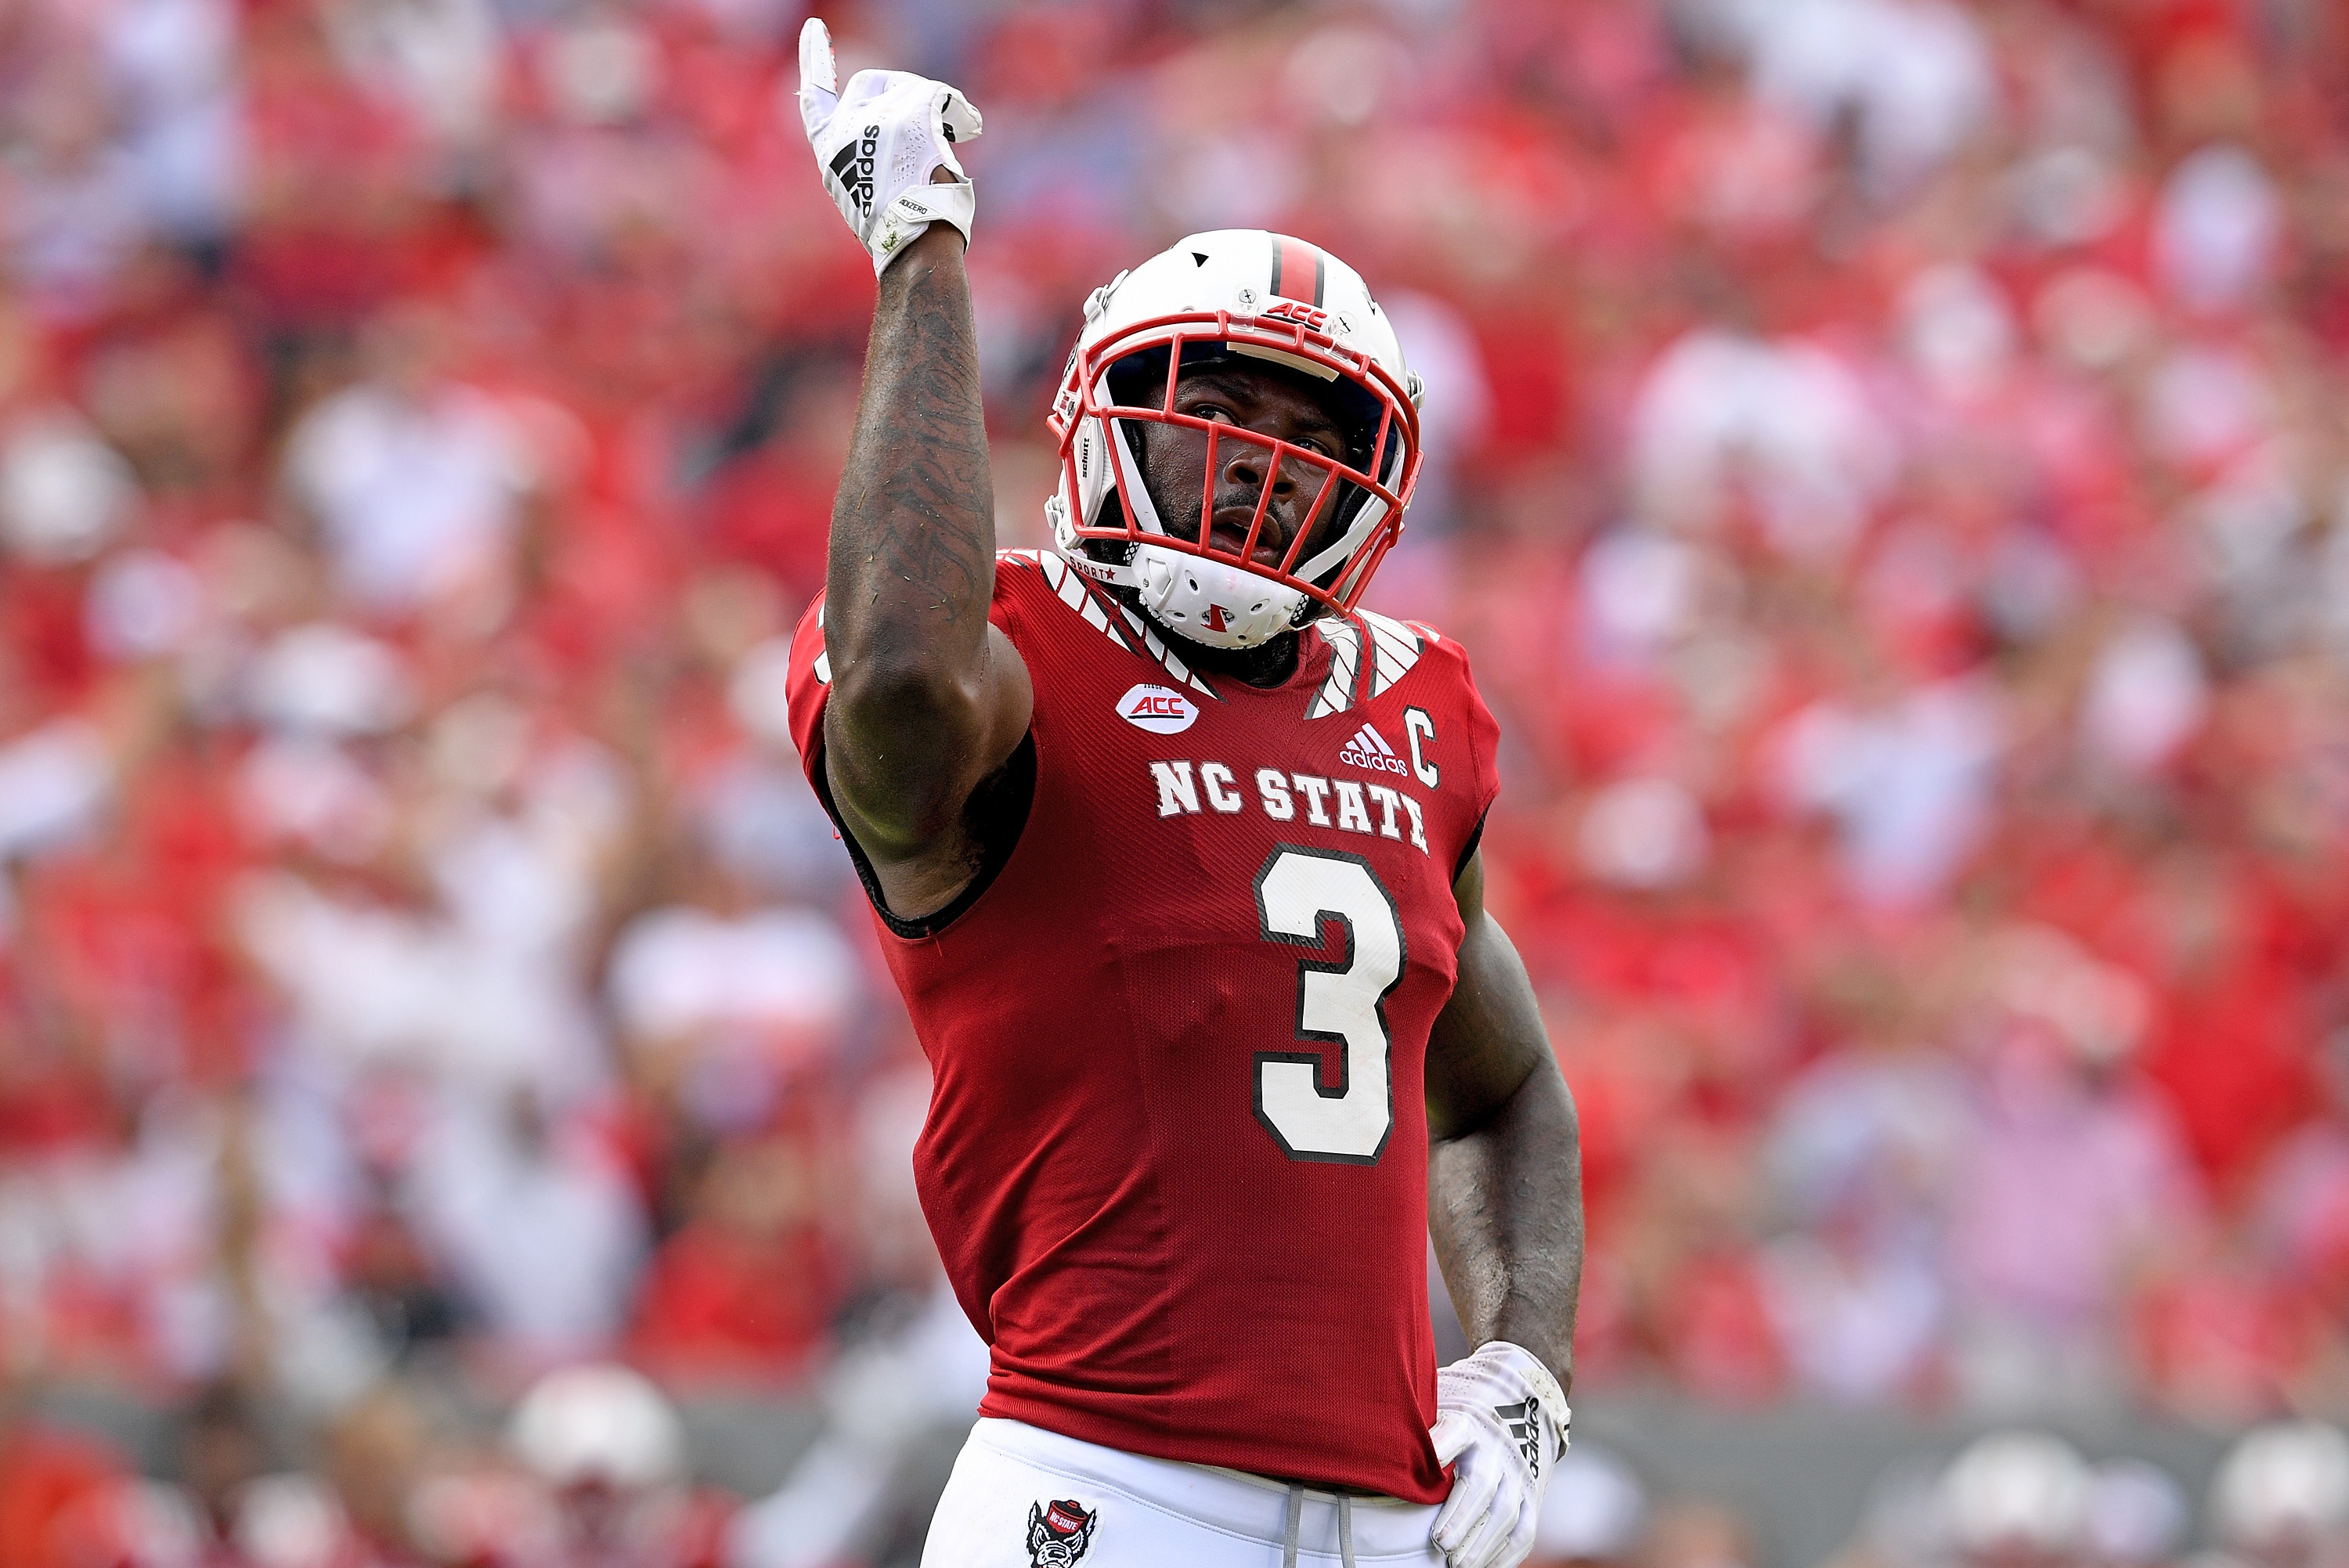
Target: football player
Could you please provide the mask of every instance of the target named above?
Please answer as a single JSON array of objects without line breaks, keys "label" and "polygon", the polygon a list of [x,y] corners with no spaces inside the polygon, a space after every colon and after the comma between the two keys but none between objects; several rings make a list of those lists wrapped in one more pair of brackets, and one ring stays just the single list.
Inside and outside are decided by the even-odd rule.
[{"label": "football player", "polygon": [[[1061,457],[1050,552],[999,551],[964,253],[975,201],[956,150],[982,127],[959,91],[913,74],[864,70],[841,88],[823,24],[802,33],[801,107],[823,179],[880,277],[857,428],[834,510],[826,589],[794,639],[790,720],[810,779],[843,833],[935,1076],[916,1164],[923,1204],[962,1306],[991,1349],[987,1396],[930,1531],[930,1567],[1388,1562],[1488,1568],[1521,1561],[1568,1428],[1565,1395],[1581,1246],[1576,1119],[1518,955],[1484,908],[1478,836],[1495,791],[1495,730],[1456,643],[1359,607],[1417,474],[1420,389],[1389,322],[1353,270],[1309,242],[1253,230],[1195,234],[1096,290],[1050,416]],[[1475,1351],[1437,1370],[1423,1264],[1428,1228]]]}]

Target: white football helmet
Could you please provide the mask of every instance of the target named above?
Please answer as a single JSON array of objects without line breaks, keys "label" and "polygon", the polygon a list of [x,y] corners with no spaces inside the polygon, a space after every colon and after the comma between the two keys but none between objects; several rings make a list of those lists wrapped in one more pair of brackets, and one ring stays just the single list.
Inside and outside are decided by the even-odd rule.
[{"label": "white football helmet", "polygon": [[509,1440],[526,1466],[553,1486],[567,1487],[595,1480],[626,1490],[647,1489],[674,1482],[685,1475],[685,1434],[673,1405],[651,1381],[627,1367],[590,1362],[545,1374],[522,1398],[510,1419]]},{"label": "white football helmet", "polygon": [[[1419,470],[1419,378],[1406,368],[1397,335],[1355,271],[1310,243],[1257,229],[1195,233],[1095,291],[1050,415],[1062,465],[1059,490],[1045,504],[1057,548],[1074,568],[1100,581],[1135,588],[1152,617],[1182,637],[1217,647],[1252,648],[1326,612],[1350,612],[1398,533]],[[1238,440],[1264,449],[1268,473],[1320,470],[1321,483],[1278,567],[1250,559],[1275,487],[1263,484],[1247,542],[1236,548],[1171,534],[1142,480],[1138,460],[1143,421],[1206,431],[1206,495],[1213,496],[1220,444]],[[1174,412],[1179,367],[1234,355],[1267,361],[1327,384],[1347,435],[1342,460],[1233,426]]]}]

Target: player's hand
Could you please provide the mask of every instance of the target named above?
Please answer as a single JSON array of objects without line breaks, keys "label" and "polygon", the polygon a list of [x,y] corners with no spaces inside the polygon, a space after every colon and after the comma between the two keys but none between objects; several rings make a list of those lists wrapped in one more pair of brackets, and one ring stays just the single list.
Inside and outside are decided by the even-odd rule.
[{"label": "player's hand", "polygon": [[[800,36],[800,111],[825,185],[843,215],[874,259],[876,275],[935,221],[951,223],[968,242],[975,211],[975,189],[957,160],[954,148],[980,135],[981,116],[957,88],[907,72],[860,70],[840,92],[829,32],[822,19],[810,17]],[[954,175],[952,181],[933,183],[933,173],[943,167]]]},{"label": "player's hand", "polygon": [[1537,1357],[1513,1343],[1490,1341],[1468,1357],[1438,1370],[1438,1418],[1431,1433],[1440,1462],[1454,1467],[1453,1489],[1435,1516],[1433,1539],[1451,1568],[1515,1568],[1532,1550],[1543,1493],[1555,1466],[1567,1449],[1570,1412],[1557,1380]]}]

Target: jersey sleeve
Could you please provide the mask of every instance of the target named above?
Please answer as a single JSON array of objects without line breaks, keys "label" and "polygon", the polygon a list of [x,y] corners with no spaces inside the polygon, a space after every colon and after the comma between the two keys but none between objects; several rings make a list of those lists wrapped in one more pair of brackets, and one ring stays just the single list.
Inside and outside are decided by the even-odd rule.
[{"label": "jersey sleeve", "polygon": [[1500,785],[1497,764],[1499,726],[1476,687],[1464,651],[1462,655],[1464,678],[1476,790],[1476,819],[1480,825],[1498,796]]},{"label": "jersey sleeve", "polygon": [[822,727],[831,679],[831,668],[823,634],[824,599],[820,593],[806,610],[794,634],[788,661],[785,688],[788,728],[811,783],[816,785],[820,795],[825,793],[817,774],[822,763]]}]

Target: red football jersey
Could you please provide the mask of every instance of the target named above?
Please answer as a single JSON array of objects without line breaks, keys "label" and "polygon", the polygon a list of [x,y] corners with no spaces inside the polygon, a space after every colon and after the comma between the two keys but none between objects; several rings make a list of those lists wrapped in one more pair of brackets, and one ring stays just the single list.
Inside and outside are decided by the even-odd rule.
[{"label": "red football jersey", "polygon": [[[992,1351],[983,1412],[1140,1454],[1434,1501],[1448,1489],[1428,1437],[1436,1395],[1424,1271],[1427,1137],[1422,1078],[1430,1028],[1452,992],[1463,931],[1452,887],[1495,790],[1495,730],[1458,645],[1425,629],[1368,614],[1309,628],[1295,676],[1273,690],[1191,672],[1144,622],[1050,552],[1008,552],[999,559],[991,616],[1026,658],[1035,694],[1032,725],[1013,768],[1033,777],[1032,800],[1015,846],[953,906],[921,923],[879,914],[889,962],[934,1071],[933,1101],[914,1160],[923,1207],[963,1307]],[[792,735],[822,795],[822,714],[830,679],[818,601],[798,629],[789,688]]]}]

